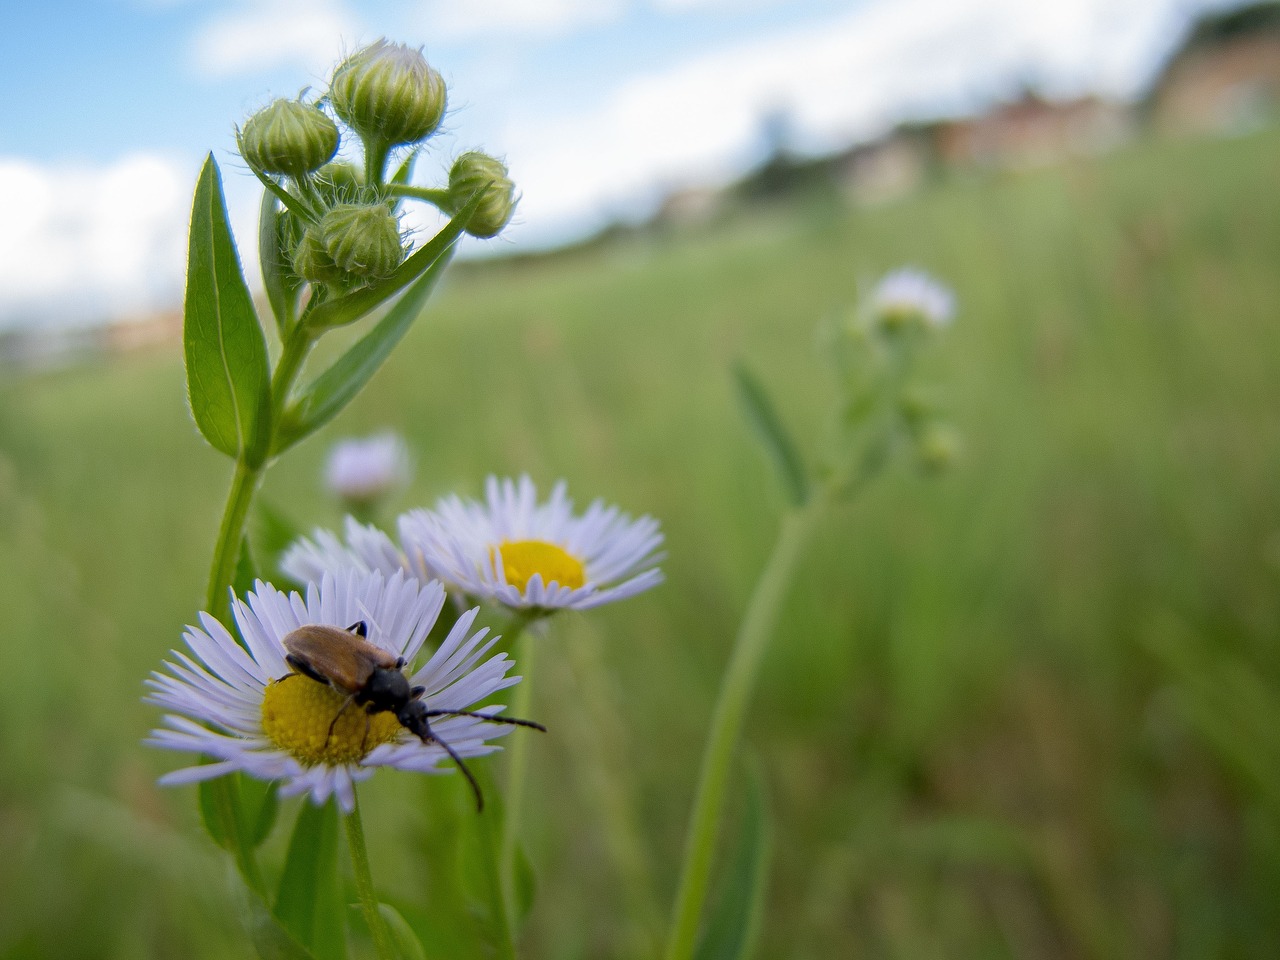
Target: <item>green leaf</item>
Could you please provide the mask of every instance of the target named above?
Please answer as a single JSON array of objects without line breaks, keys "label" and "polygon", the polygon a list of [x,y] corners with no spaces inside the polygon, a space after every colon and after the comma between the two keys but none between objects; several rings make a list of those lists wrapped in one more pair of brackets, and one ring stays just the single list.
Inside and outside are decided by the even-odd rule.
[{"label": "green leaf", "polygon": [[747,960],[754,948],[763,916],[763,903],[767,881],[771,839],[770,820],[766,806],[763,786],[759,773],[753,770],[747,796],[747,805],[739,842],[732,859],[726,881],[694,956],[696,960]]},{"label": "green leaf", "polygon": [[313,330],[346,324],[364,316],[399,291],[410,284],[451,250],[483,198],[483,191],[478,191],[464,207],[429,241],[411,255],[385,280],[320,304],[304,316],[308,326]]},{"label": "green leaf", "polygon": [[391,937],[393,947],[399,960],[426,960],[426,954],[416,934],[402,915],[391,905],[379,902],[378,909],[383,918]]},{"label": "green leaf", "polygon": [[233,853],[237,850],[240,821],[240,808],[238,788],[238,775],[230,774],[199,782],[198,787],[198,803],[202,821],[212,840],[219,846]]},{"label": "green leaf", "polygon": [[276,196],[269,191],[264,190],[260,208],[259,225],[259,259],[265,290],[281,339],[285,337],[296,318],[298,296],[303,284],[289,268],[290,238],[286,234],[290,231],[289,224]]},{"label": "green leaf", "polygon": [[267,839],[277,819],[279,808],[277,783],[257,780],[252,778],[243,778],[241,785],[245,810],[246,840],[250,846],[257,848]]},{"label": "green leaf", "polygon": [[254,540],[260,556],[264,557],[266,566],[277,584],[282,580],[292,580],[279,570],[279,560],[284,551],[302,535],[301,529],[285,514],[259,497],[255,506]]},{"label": "green leaf", "polygon": [[321,807],[305,801],[300,809],[290,841],[276,901],[275,914],[283,926],[319,960],[342,960],[346,955],[344,903],[338,876],[339,817],[335,803],[331,799]]},{"label": "green leaf", "polygon": [[197,427],[213,447],[254,467],[263,463],[270,439],[270,377],[264,336],[245,281],[229,225],[218,166],[210,154],[200,175],[195,192],[189,236],[188,274],[184,306],[184,347],[189,402]]},{"label": "green leaf", "polygon": [[733,371],[744,413],[756,433],[778,473],[788,498],[795,507],[803,506],[809,498],[809,483],[806,470],[792,439],[782,422],[764,387],[755,376],[741,364],[736,364]]},{"label": "green leaf", "polygon": [[389,355],[422,311],[452,255],[447,253],[438,258],[376,325],[329,368],[306,387],[286,414],[279,433],[276,453],[280,452],[312,433],[335,416],[358,394]]},{"label": "green leaf", "polygon": [[249,541],[247,537],[241,540],[241,546],[237,560],[232,588],[236,597],[243,597],[253,589],[254,583],[259,575],[252,557]]}]

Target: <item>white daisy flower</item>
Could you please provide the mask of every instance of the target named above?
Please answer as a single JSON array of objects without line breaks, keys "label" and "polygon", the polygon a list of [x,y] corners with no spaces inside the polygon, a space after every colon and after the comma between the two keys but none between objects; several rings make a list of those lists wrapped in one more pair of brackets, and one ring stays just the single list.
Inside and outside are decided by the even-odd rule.
[{"label": "white daisy flower", "polygon": [[[488,740],[508,733],[511,727],[473,716],[447,714],[465,710],[521,679],[507,675],[513,664],[503,653],[481,660],[496,640],[485,627],[470,634],[478,609],[464,612],[435,653],[406,679],[416,688],[428,715],[444,710],[430,726],[430,743],[410,733],[392,712],[367,713],[342,690],[294,671],[286,661],[285,638],[306,624],[345,628],[363,622],[367,642],[412,665],[443,605],[444,591],[438,582],[423,584],[399,571],[388,577],[379,571],[348,570],[310,585],[305,595],[286,594],[259,580],[245,602],[235,598],[233,614],[243,645],[214,617],[201,612],[201,627],[188,627],[184,638],[193,656],[180,651],[147,681],[149,701],[172,711],[148,740],[151,745],[200,754],[214,761],[164,775],[161,784],[188,784],[240,770],[259,779],[282,780],[281,795],[308,793],[317,805],[334,796],[345,813],[354,808],[354,784],[370,777],[379,766],[426,773],[448,772],[450,757],[480,757],[499,748]],[[486,704],[483,714],[496,716],[504,707]]]},{"label": "white daisy flower", "polygon": [[950,289],[923,271],[908,267],[888,273],[880,280],[871,293],[868,306],[872,317],[888,326],[900,326],[904,321],[919,320],[927,327],[939,328],[949,325],[956,312],[955,295]]},{"label": "white daisy flower", "polygon": [[663,538],[657,521],[645,515],[636,520],[597,499],[580,515],[575,515],[563,481],[554,486],[546,502],[539,503],[533,481],[526,475],[516,480],[488,477],[484,503],[450,496],[439,500],[434,511],[414,510],[400,517],[400,540],[410,561],[469,596],[521,609],[587,609],[635,595],[660,583],[664,577],[656,565]]},{"label": "white daisy flower", "polygon": [[390,571],[405,569],[421,579],[440,579],[467,596],[525,610],[586,609],[633,596],[663,581],[657,565],[662,538],[657,521],[647,516],[634,519],[597,499],[580,515],[575,515],[563,481],[555,485],[547,501],[539,504],[533,482],[525,475],[518,480],[487,478],[485,502],[443,497],[432,511],[415,510],[399,517],[400,546],[376,529],[347,518],[345,543],[323,530],[293,545],[282,559],[282,569],[302,581],[313,580],[327,572],[350,568]]},{"label": "white daisy flower", "polygon": [[389,431],[362,438],[351,438],[340,441],[332,447],[325,468],[326,485],[339,499],[361,503],[374,501],[408,484],[412,473],[410,452],[403,439],[395,433]]}]

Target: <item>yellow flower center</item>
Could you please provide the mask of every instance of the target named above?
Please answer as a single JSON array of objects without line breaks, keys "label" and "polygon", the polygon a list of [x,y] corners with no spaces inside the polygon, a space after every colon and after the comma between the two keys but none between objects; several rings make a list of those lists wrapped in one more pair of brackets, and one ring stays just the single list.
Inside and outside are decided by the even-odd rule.
[{"label": "yellow flower center", "polygon": [[581,562],[559,546],[545,541],[534,540],[504,541],[499,547],[506,581],[524,593],[530,578],[540,573],[545,586],[554,582],[573,589],[581,588],[585,582],[585,571]]},{"label": "yellow flower center", "polygon": [[393,714],[386,712],[371,715],[353,702],[342,708],[348,697],[333,688],[299,674],[291,674],[265,687],[261,717],[264,731],[273,742],[307,766],[323,763],[335,765],[360,761],[376,746],[397,739],[403,729]]}]

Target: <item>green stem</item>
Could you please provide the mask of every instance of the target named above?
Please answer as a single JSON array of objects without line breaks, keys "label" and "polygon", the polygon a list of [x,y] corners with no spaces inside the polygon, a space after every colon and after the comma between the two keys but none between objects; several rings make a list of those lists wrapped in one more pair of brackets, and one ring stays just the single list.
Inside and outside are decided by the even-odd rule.
[{"label": "green stem", "polygon": [[387,185],[387,191],[390,196],[413,198],[431,203],[444,212],[451,215],[455,212],[451,193],[447,189],[423,187],[396,183],[392,183]]},{"label": "green stem", "polygon": [[228,625],[230,621],[230,612],[226,600],[225,590],[233,584],[248,512],[262,474],[262,467],[251,467],[242,460],[237,462],[215,546],[208,587],[206,609]]},{"label": "green stem", "polygon": [[[503,807],[505,815],[502,829],[500,851],[500,882],[503,908],[513,953],[519,918],[516,903],[516,862],[523,812],[528,766],[528,737],[519,735],[520,731],[515,731],[516,735],[509,740],[506,789]],[[532,686],[533,654],[539,639],[523,631],[529,620],[522,617],[513,622],[508,638],[510,649],[514,650],[519,641],[520,658],[516,661],[523,679],[515,688],[511,716],[527,719],[532,702]]]},{"label": "green stem", "polygon": [[295,325],[290,337],[286,340],[276,369],[272,377],[272,396],[273,424],[278,424],[284,411],[289,392],[314,342],[314,336],[304,324]]},{"label": "green stem", "polygon": [[389,144],[370,139],[365,144],[365,183],[382,191],[384,187],[385,170],[390,148]]},{"label": "green stem", "polygon": [[352,811],[344,817],[355,882],[364,917],[373,939],[376,952],[380,960],[394,960],[391,940],[381,914],[372,881],[357,794]]},{"label": "green stem", "polygon": [[734,750],[755,680],[799,556],[814,530],[821,510],[821,499],[818,503],[786,513],[772,554],[762,573],[738,633],[711,722],[693,808],[666,956],[667,960],[687,960],[692,956],[706,894],[719,819]]}]

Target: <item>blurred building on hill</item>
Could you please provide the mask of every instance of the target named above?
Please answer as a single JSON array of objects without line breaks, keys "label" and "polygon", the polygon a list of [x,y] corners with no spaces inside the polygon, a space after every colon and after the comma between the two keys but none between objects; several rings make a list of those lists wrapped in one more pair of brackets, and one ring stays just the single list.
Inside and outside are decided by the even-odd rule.
[{"label": "blurred building on hill", "polygon": [[1280,109],[1280,2],[1264,2],[1204,16],[1196,22],[1160,72],[1144,105],[1153,125],[1162,132],[1193,134],[1241,132],[1274,120]]},{"label": "blurred building on hill", "polygon": [[1097,154],[1116,147],[1131,137],[1134,131],[1133,110],[1127,105],[1093,96],[1064,100],[1051,100],[1029,91],[1014,100],[997,105],[982,115],[943,122],[937,126],[937,149],[941,162],[948,167],[1027,168],[1049,164],[1070,156]]}]

